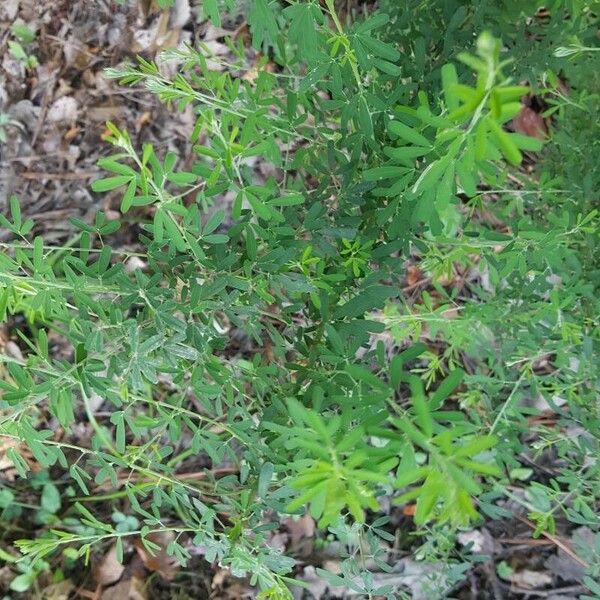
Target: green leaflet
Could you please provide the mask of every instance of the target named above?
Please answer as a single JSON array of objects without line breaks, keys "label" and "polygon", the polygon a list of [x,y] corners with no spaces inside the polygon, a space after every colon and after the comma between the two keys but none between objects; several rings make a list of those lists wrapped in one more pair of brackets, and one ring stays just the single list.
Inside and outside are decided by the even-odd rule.
[{"label": "green leaflet", "polygon": [[321,12],[317,4],[299,2],[284,9],[284,13],[289,22],[288,34],[290,42],[297,45],[299,53],[305,60],[312,61],[318,56],[319,45],[318,24],[322,18]]},{"label": "green leaflet", "polygon": [[406,141],[418,146],[423,146],[427,147],[430,145],[429,140],[419,133],[419,132],[399,121],[393,120],[388,123],[388,129],[390,132]]},{"label": "green leaflet", "polygon": [[489,119],[489,126],[494,139],[505,158],[511,163],[517,165],[522,161],[522,155],[517,146],[506,131],[504,131],[493,119]]},{"label": "green leaflet", "polygon": [[252,33],[252,43],[255,48],[261,48],[264,46],[274,46],[279,33],[279,29],[275,15],[274,9],[275,3],[271,0],[253,0],[250,6],[250,10],[248,16],[248,20]]}]

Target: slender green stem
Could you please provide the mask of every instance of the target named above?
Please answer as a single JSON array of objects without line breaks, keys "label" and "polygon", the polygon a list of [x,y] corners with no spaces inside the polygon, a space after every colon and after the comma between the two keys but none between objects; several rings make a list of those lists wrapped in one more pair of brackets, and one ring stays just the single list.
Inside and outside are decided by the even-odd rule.
[{"label": "slender green stem", "polygon": [[363,90],[363,85],[354,54],[349,45],[349,40],[340,21],[335,8],[334,0],[326,0],[326,5],[331,17],[338,32],[344,41],[348,58],[352,71],[358,87],[358,91],[362,96]]},{"label": "slender green stem", "polygon": [[515,395],[521,384],[524,380],[526,376],[526,371],[527,370],[523,369],[511,392],[498,413],[490,429],[490,434],[494,434],[500,422],[504,417],[505,413],[512,404]]}]

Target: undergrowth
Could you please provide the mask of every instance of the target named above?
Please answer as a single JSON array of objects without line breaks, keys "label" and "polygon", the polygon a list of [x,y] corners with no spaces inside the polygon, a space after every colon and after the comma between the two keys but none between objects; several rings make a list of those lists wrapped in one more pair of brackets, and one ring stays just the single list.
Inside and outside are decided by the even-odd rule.
[{"label": "undergrowth", "polygon": [[[590,593],[600,593],[598,438],[598,185],[599,56],[596,42],[597,2],[555,1],[543,14],[525,3],[417,2],[380,2],[380,10],[338,14],[333,2],[251,0],[247,17],[254,47],[265,53],[251,77],[242,77],[246,69],[244,41],[230,42],[233,60],[217,69],[207,47],[169,49],[160,58],[178,65],[177,75],[169,78],[149,59],[107,70],[108,76],[143,88],[180,111],[191,105],[197,120],[190,137],[196,158],[188,171],[174,153],[160,154],[149,144],[137,148],[126,131],[111,123],[106,141],[115,151],[98,162],[107,175],[91,184],[98,194],[120,189],[123,223],[99,213],[93,223],[70,219],[79,232],[73,245],[47,246],[14,197],[0,224],[13,235],[0,258],[0,316],[18,341],[22,353],[1,356],[0,447],[21,479],[0,482],[0,506],[6,527],[1,558],[14,565],[13,590],[24,591],[45,571],[68,573],[111,543],[122,561],[136,538],[150,554],[159,550],[152,534],[172,533],[166,552],[185,564],[193,548],[261,588],[261,598],[290,598],[295,562],[267,543],[283,517],[308,512],[321,530],[351,549],[338,574],[319,571],[332,585],[344,585],[361,597],[398,597],[398,588],[375,586],[367,565],[389,571],[394,532],[382,510],[384,499],[413,510],[419,558],[447,561],[446,588],[461,580],[470,561],[453,550],[456,532],[490,519],[509,518],[520,504],[536,535],[555,532],[558,519],[591,528],[598,543],[585,557]],[[509,130],[527,95],[540,99],[550,130],[544,141]],[[112,246],[122,228],[133,220],[141,225],[137,252]],[[531,464],[541,454],[554,456],[559,472],[541,481]],[[409,264],[417,264],[426,284],[417,296],[405,287]],[[40,528],[36,536],[21,538],[18,524],[31,516]],[[222,6],[205,1],[206,16],[219,24]],[[252,166],[258,160],[272,166],[272,176],[259,178]],[[233,331],[255,349],[247,354],[235,348]],[[222,207],[224,194],[233,199],[230,211]]]}]

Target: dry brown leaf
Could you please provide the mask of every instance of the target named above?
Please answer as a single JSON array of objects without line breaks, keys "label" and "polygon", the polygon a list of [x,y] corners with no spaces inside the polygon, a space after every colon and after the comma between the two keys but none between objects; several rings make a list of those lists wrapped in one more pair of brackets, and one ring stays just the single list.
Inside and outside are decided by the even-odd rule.
[{"label": "dry brown leaf", "polygon": [[7,436],[0,435],[0,476],[8,481],[13,481],[17,478],[17,473],[10,458],[6,455],[9,449],[13,449],[25,460],[32,471],[39,471],[40,468],[27,447],[23,445],[17,440]]},{"label": "dry brown leaf", "polygon": [[305,514],[300,519],[288,518],[282,522],[289,534],[290,539],[288,547],[289,551],[298,556],[305,557],[311,555],[314,549],[314,544],[315,522],[309,514]]},{"label": "dry brown leaf", "polygon": [[519,114],[513,119],[511,124],[514,131],[521,134],[540,139],[545,139],[547,132],[547,127],[542,115],[528,106],[523,105]]},{"label": "dry brown leaf", "polygon": [[284,552],[288,544],[289,540],[289,534],[280,532],[272,534],[267,538],[266,543],[270,548]]},{"label": "dry brown leaf", "polygon": [[442,314],[443,317],[447,319],[454,319],[458,317],[459,315],[459,308],[452,308],[445,310]]},{"label": "dry brown leaf", "polygon": [[546,561],[544,566],[555,576],[566,582],[581,582],[586,572],[585,568],[577,562],[569,555],[561,549],[559,548],[556,554],[551,555]]},{"label": "dry brown leaf", "polygon": [[520,588],[533,589],[538,589],[546,587],[552,584],[552,576],[546,572],[536,571],[524,569],[523,570],[515,571],[511,573],[509,578],[512,584]]},{"label": "dry brown leaf", "polygon": [[136,132],[139,132],[147,124],[152,122],[152,115],[151,111],[144,111],[137,119],[135,124]]},{"label": "dry brown leaf", "polygon": [[409,287],[413,287],[419,283],[423,278],[423,274],[421,270],[415,265],[409,265],[406,270],[406,285]]},{"label": "dry brown leaf", "polygon": [[5,563],[0,569],[0,589],[8,589],[11,582],[15,578],[15,574],[9,565]]},{"label": "dry brown leaf", "polygon": [[117,582],[121,577],[125,567],[117,560],[117,548],[115,543],[107,552],[94,570],[94,578],[99,585],[105,586],[109,586]]},{"label": "dry brown leaf", "polygon": [[46,117],[49,122],[57,123],[64,122],[74,122],[77,117],[78,111],[78,104],[74,97],[70,96],[62,96],[53,102],[48,111]]},{"label": "dry brown leaf", "polygon": [[143,563],[145,568],[150,571],[158,573],[164,579],[168,581],[174,579],[179,566],[175,556],[169,556],[166,551],[168,544],[174,540],[174,532],[159,532],[148,534],[147,539],[161,547],[161,550],[154,556],[147,551],[140,540],[136,540],[135,544],[135,548]]},{"label": "dry brown leaf", "polygon": [[215,573],[212,580],[212,588],[215,589],[222,587],[225,581],[229,574],[229,572],[225,569],[218,569]]},{"label": "dry brown leaf", "polygon": [[42,590],[41,597],[44,600],[68,600],[72,591],[76,588],[69,578],[60,582],[51,584],[47,586]]},{"label": "dry brown leaf", "polygon": [[63,51],[66,65],[74,68],[80,71],[84,71],[89,66],[94,55],[86,45],[71,36],[71,37],[64,42],[63,47]]},{"label": "dry brown leaf", "polygon": [[155,4],[152,0],[138,0],[138,7],[140,14],[141,18],[145,21],[148,17],[153,11],[157,10],[157,6]]},{"label": "dry brown leaf", "polygon": [[301,540],[313,537],[315,532],[315,521],[309,514],[305,514],[299,518],[287,518],[282,521],[282,523],[286,528],[290,535],[290,541],[292,545],[298,544]]},{"label": "dry brown leaf", "polygon": [[258,77],[258,70],[255,66],[245,73],[242,77],[242,79],[251,83],[254,83]]},{"label": "dry brown leaf", "polygon": [[211,583],[211,588],[214,590],[210,597],[220,600],[240,600],[243,598],[248,598],[249,590],[245,582],[232,578],[231,573],[228,569],[220,569],[216,571]]},{"label": "dry brown leaf", "polygon": [[71,126],[63,136],[63,139],[68,142],[72,141],[80,132],[81,128],[77,126]]},{"label": "dry brown leaf", "polygon": [[270,340],[266,340],[263,348],[262,355],[264,359],[266,364],[270,364],[276,362],[276,358],[273,350],[273,346]]},{"label": "dry brown leaf", "polygon": [[236,40],[241,39],[244,45],[249,45],[250,41],[250,32],[248,23],[244,20],[237,28],[233,33],[233,39]]},{"label": "dry brown leaf", "polygon": [[123,116],[123,106],[101,105],[102,106],[97,106],[87,109],[86,118],[93,121],[99,121],[104,122],[108,120],[115,120]]},{"label": "dry brown leaf", "polygon": [[101,600],[148,600],[148,596],[143,582],[139,577],[133,576],[132,578],[124,580],[113,586],[107,589],[102,593]]}]

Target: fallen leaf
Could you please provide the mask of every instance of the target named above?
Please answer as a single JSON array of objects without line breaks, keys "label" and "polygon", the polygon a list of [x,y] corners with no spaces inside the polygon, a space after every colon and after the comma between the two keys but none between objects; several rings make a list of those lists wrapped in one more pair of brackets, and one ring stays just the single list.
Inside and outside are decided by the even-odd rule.
[{"label": "fallen leaf", "polygon": [[104,122],[108,120],[114,120],[122,117],[123,112],[123,108],[120,106],[116,106],[107,105],[101,106],[92,107],[88,109],[86,114],[86,118],[93,121],[99,121]]},{"label": "fallen leaf", "polygon": [[545,139],[547,132],[547,127],[542,115],[528,106],[523,105],[519,114],[511,122],[512,128],[515,132],[540,139]]},{"label": "fallen leaf", "polygon": [[171,11],[170,27],[174,29],[180,29],[184,27],[191,17],[191,10],[189,0],[176,0]]},{"label": "fallen leaf", "polygon": [[63,46],[63,51],[65,58],[65,62],[69,67],[73,67],[79,71],[83,71],[89,66],[94,55],[89,50],[87,46],[79,41],[71,37],[72,38],[66,40]]},{"label": "fallen leaf", "polygon": [[100,562],[94,570],[94,578],[99,585],[105,586],[109,586],[117,582],[121,577],[125,567],[117,560],[117,548],[115,543],[104,556]]},{"label": "fallen leaf", "polygon": [[145,111],[137,118],[135,126],[137,132],[139,132],[144,126],[152,121],[152,113],[149,111]]},{"label": "fallen leaf", "polygon": [[9,565],[5,565],[0,568],[0,589],[8,589],[11,582],[14,578],[15,574]]},{"label": "fallen leaf", "polygon": [[101,600],[149,600],[145,589],[144,582],[139,578],[135,576],[129,579],[119,582],[118,584],[108,588],[102,593]]},{"label": "fallen leaf", "polygon": [[287,546],[289,539],[288,533],[275,533],[268,538],[266,542],[270,548],[284,552]]},{"label": "fallen leaf", "polygon": [[150,554],[145,548],[139,538],[135,543],[135,548],[143,563],[145,568],[150,571],[158,573],[164,579],[168,581],[172,580],[175,576],[179,566],[175,556],[169,556],[166,551],[167,545],[174,540],[174,536],[173,532],[160,532],[158,533],[152,533],[147,536],[147,539],[159,545],[161,549],[154,555]]},{"label": "fallen leaf", "polygon": [[0,10],[0,16],[4,17],[5,16],[8,21],[12,21],[16,16],[18,12],[20,0],[3,0],[2,6]]},{"label": "fallen leaf", "polygon": [[409,265],[406,270],[406,284],[408,287],[412,287],[418,284],[423,278],[423,274],[419,268],[415,265]]},{"label": "fallen leaf", "polygon": [[82,128],[75,126],[73,126],[64,134],[63,139],[66,141],[71,141],[80,133],[81,129]]},{"label": "fallen leaf", "polygon": [[289,535],[288,551],[298,557],[308,557],[314,552],[314,544],[315,522],[308,513],[299,518],[287,518],[282,521],[282,525],[284,525]]},{"label": "fallen leaf", "polygon": [[311,538],[314,536],[315,530],[315,521],[308,513],[299,518],[287,518],[282,521],[282,523],[286,528],[290,535],[290,541],[292,545],[298,544],[302,539]]},{"label": "fallen leaf", "polygon": [[242,79],[251,83],[255,83],[255,82],[258,77],[258,70],[255,66],[245,73],[242,77]]},{"label": "fallen leaf", "polygon": [[76,100],[71,96],[64,96],[57,99],[50,107],[47,114],[47,120],[54,123],[65,122],[72,122],[76,120],[78,111],[78,105]]},{"label": "fallen leaf", "polygon": [[23,355],[18,345],[10,340],[5,343],[4,348],[5,351],[8,356],[16,359],[23,362],[24,358]]},{"label": "fallen leaf", "polygon": [[51,584],[47,586],[42,590],[41,597],[44,600],[68,600],[71,592],[76,588],[69,578],[60,582]]},{"label": "fallen leaf", "polygon": [[585,568],[559,547],[556,554],[550,556],[545,563],[545,567],[556,576],[566,582],[581,582],[585,574]]},{"label": "fallen leaf", "polygon": [[539,589],[552,585],[552,576],[545,572],[529,570],[530,569],[522,569],[524,570],[514,571],[510,574],[509,579],[512,584],[520,588],[533,589]]},{"label": "fallen leaf", "polygon": [[463,546],[467,546],[472,543],[471,551],[477,553],[482,553],[490,555],[493,553],[494,547],[494,542],[491,535],[487,529],[484,528],[480,530],[465,531],[458,533],[458,541]]},{"label": "fallen leaf", "polygon": [[[545,566],[553,575],[559,577],[566,582],[581,582],[585,574],[585,568],[559,546],[555,555],[551,555],[546,561]],[[594,546],[595,540],[594,533],[586,526],[577,528],[573,533],[570,541],[572,547],[579,556],[585,556],[586,551],[590,548]]]},{"label": "fallen leaf", "polygon": [[124,268],[125,272],[129,273],[133,273],[138,270],[142,271],[147,268],[147,263],[138,257],[137,256],[133,256],[126,261]]},{"label": "fallen leaf", "polygon": [[12,461],[7,455],[8,450],[12,449],[24,459],[30,470],[35,472],[40,470],[39,464],[35,460],[27,447],[23,445],[21,445],[19,441],[7,436],[0,435],[0,476],[8,481],[16,481],[17,473]]}]

